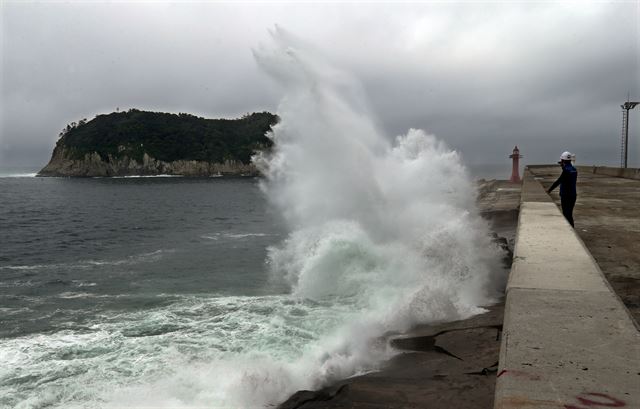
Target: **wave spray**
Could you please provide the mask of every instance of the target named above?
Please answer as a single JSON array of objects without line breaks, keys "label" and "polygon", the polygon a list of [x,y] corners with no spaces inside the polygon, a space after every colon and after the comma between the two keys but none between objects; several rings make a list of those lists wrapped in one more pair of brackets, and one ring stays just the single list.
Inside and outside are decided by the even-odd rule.
[{"label": "wave spray", "polygon": [[314,388],[336,379],[372,369],[391,352],[371,341],[387,331],[402,331],[417,323],[459,319],[481,312],[479,306],[489,302],[490,271],[497,269],[498,252],[488,237],[488,229],[475,210],[475,186],[469,179],[458,154],[424,131],[412,129],[392,142],[376,127],[357,81],[318,58],[318,54],[285,31],[276,27],[272,34],[273,43],[254,52],[258,64],[282,85],[285,95],[278,109],[280,120],[271,133],[275,148],[272,153],[254,158],[266,176],[262,187],[271,202],[282,214],[292,232],[286,241],[268,252],[273,275],[289,284],[293,297],[341,306],[348,314],[308,350],[306,355],[308,372],[303,387]]}]

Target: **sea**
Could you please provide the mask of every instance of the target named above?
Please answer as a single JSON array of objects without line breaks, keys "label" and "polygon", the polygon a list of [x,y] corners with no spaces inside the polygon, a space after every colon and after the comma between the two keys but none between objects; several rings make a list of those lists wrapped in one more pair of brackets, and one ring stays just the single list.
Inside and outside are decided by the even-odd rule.
[{"label": "sea", "polygon": [[[36,178],[28,174],[0,178],[0,408],[66,407],[75,404],[88,407],[107,401],[110,389],[138,383],[171,373],[176,365],[209,361],[222,354],[238,352],[268,342],[273,333],[259,331],[272,321],[274,310],[296,311],[297,303],[278,297],[287,290],[270,280],[266,263],[267,248],[283,239],[283,226],[270,211],[254,178],[96,178],[92,179]],[[284,321],[271,331],[301,331],[296,323],[288,327]]]},{"label": "sea", "polygon": [[[377,346],[376,358],[354,366],[341,364],[317,374],[329,357],[353,360],[334,343],[345,323],[360,319],[351,301],[337,302],[330,297],[297,296],[290,285],[274,275],[269,252],[287,239],[287,225],[269,203],[257,178],[223,178],[139,177],[115,178],[39,178],[29,171],[21,173],[4,172],[0,179],[0,408],[231,407],[261,407],[278,403],[299,388],[318,387],[332,379],[375,370],[379,361],[392,355],[383,344]],[[346,269],[355,268],[345,261]]]}]

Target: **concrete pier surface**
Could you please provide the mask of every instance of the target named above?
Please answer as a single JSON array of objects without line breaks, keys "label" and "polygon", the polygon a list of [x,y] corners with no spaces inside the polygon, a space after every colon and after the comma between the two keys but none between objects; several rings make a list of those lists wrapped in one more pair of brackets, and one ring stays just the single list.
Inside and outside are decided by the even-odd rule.
[{"label": "concrete pier surface", "polygon": [[[638,203],[639,181],[602,176],[587,172],[580,172],[578,188],[579,200],[574,213],[577,230],[572,229],[552,199],[544,190],[561,174],[559,166],[538,166],[525,170],[513,263],[506,291],[503,331],[494,408],[556,408],[575,409],[617,407],[640,408],[640,333],[629,313],[583,242],[576,233],[584,233],[609,270],[611,277],[618,277],[621,271],[632,277],[637,271],[627,271],[629,256],[623,252],[637,252],[638,222],[637,213],[623,214],[626,209]],[[617,258],[603,256],[617,244],[622,249]]]},{"label": "concrete pier surface", "polygon": [[[640,323],[640,180],[636,179],[616,177],[592,173],[594,169],[599,172],[614,174],[622,169],[585,166],[578,166],[578,197],[574,211],[575,231],[593,256],[610,284],[629,310],[637,323]],[[561,173],[560,166],[554,166],[530,166],[529,169],[533,175],[543,186],[546,191]],[[556,204],[560,206],[559,188],[550,194]],[[637,169],[626,169],[629,176],[638,175]]]}]

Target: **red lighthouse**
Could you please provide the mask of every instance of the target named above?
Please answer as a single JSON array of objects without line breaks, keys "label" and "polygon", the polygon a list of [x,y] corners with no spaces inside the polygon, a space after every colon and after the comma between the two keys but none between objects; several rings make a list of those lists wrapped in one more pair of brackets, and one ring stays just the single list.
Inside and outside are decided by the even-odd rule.
[{"label": "red lighthouse", "polygon": [[517,146],[515,146],[512,153],[508,158],[512,158],[512,173],[510,178],[510,182],[515,183],[520,183],[521,181],[519,174],[519,159],[523,157],[524,156],[520,155],[519,150]]}]

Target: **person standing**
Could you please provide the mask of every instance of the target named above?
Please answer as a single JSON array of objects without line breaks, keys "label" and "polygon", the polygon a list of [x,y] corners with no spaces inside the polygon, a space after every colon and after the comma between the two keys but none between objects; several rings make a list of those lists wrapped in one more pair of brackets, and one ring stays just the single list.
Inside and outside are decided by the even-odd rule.
[{"label": "person standing", "polygon": [[571,152],[566,151],[561,154],[559,163],[562,168],[562,173],[559,178],[555,181],[547,191],[547,193],[551,193],[560,184],[560,194],[562,211],[564,216],[572,227],[574,227],[573,210],[577,197],[576,182],[577,184],[577,170],[572,164],[571,160],[572,156]]}]

